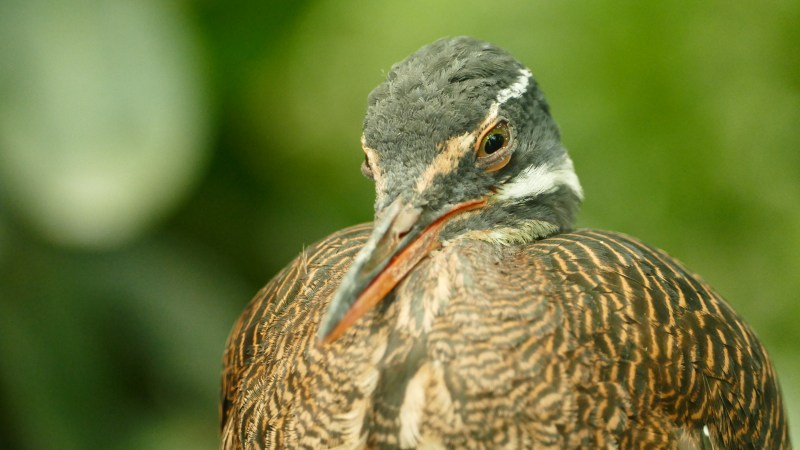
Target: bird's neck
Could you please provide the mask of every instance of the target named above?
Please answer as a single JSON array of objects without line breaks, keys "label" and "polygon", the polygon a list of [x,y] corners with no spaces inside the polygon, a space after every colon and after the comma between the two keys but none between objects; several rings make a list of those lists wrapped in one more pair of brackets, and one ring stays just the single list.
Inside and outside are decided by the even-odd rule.
[{"label": "bird's neck", "polygon": [[464,218],[461,223],[454,223],[452,229],[445,231],[445,243],[464,239],[477,240],[503,246],[522,245],[552,236],[561,232],[571,230],[580,204],[580,197],[567,187],[561,187],[551,192],[531,197],[518,198],[513,200],[489,201],[487,208],[475,212],[473,216]]},{"label": "bird's neck", "polygon": [[496,245],[506,246],[513,245],[522,245],[554,235],[562,231],[559,226],[551,222],[535,219],[525,219],[517,221],[514,225],[498,226],[484,230],[471,230],[460,235],[455,239],[468,239],[484,241]]}]

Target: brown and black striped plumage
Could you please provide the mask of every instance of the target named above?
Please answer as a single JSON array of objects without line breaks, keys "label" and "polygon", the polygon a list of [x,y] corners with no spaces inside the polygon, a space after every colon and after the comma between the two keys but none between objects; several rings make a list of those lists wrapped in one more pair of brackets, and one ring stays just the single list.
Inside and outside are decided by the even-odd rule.
[{"label": "brown and black striped plumage", "polygon": [[377,448],[381,447],[474,448],[675,448],[679,442],[702,442],[703,426],[709,427],[712,448],[743,449],[790,448],[785,419],[773,369],[754,334],[716,293],[667,255],[621,234],[585,229],[561,234],[521,247],[496,247],[484,242],[461,240],[430,256],[396,290],[385,309],[369,314],[341,339],[326,348],[315,347],[315,331],[334,288],[370,232],[368,224],[346,229],[309,248],[256,296],[232,332],[225,357],[222,400],[225,448]]},{"label": "brown and black striped plumage", "polygon": [[750,328],[711,288],[664,253],[618,233],[571,228],[583,193],[544,98],[529,70],[500,49],[468,37],[438,40],[396,65],[370,97],[362,142],[366,158],[362,171],[376,183],[375,223],[344,229],[304,251],[254,298],[232,330],[225,354],[221,405],[223,450],[279,448],[401,449],[789,449],[788,427],[776,376],[764,349]]}]

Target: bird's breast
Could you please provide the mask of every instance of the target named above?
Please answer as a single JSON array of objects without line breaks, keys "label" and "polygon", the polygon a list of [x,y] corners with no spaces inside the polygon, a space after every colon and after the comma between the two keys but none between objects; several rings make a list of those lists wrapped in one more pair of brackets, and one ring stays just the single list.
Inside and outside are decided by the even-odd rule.
[{"label": "bird's breast", "polygon": [[[562,406],[552,397],[537,405],[531,390],[547,386],[530,380],[545,377],[547,353],[531,358],[532,354],[546,347],[556,328],[557,320],[545,297],[525,295],[519,281],[509,269],[508,262],[514,258],[514,248],[500,247],[481,241],[460,241],[440,249],[421,262],[393,291],[383,308],[370,314],[341,343],[330,350],[327,368],[349,367],[346,372],[334,375],[354,377],[348,385],[368,387],[356,395],[340,391],[341,416],[362,418],[370,441],[391,443],[403,448],[436,447],[437,442],[445,442],[451,447],[467,436],[491,435],[497,444],[520,445],[523,433],[515,426],[515,414],[522,409],[547,418]],[[352,413],[354,407],[362,409],[361,413]]]}]

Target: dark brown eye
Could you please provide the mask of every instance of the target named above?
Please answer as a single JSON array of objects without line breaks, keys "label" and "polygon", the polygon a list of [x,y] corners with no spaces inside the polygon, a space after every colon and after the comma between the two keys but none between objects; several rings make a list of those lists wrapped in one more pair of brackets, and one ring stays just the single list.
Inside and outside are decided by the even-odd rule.
[{"label": "dark brown eye", "polygon": [[365,157],[361,167],[362,174],[366,177],[374,180],[374,174],[367,155],[365,152]]},{"label": "dark brown eye", "polygon": [[511,131],[506,121],[500,121],[494,126],[485,131],[481,137],[477,151],[478,161],[478,165],[482,167],[489,172],[498,170],[505,166],[510,160],[511,152],[506,151],[509,147],[511,140]]}]

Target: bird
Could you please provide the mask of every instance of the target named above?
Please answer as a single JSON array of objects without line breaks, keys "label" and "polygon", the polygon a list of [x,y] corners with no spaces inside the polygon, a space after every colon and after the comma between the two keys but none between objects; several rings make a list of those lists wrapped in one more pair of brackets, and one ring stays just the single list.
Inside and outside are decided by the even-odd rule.
[{"label": "bird", "polygon": [[756,334],[716,291],[668,254],[625,234],[573,226],[584,193],[543,93],[529,69],[507,52],[487,42],[464,36],[435,40],[393,66],[382,83],[369,94],[361,139],[364,156],[360,171],[375,183],[374,222],[343,229],[308,247],[256,294],[232,329],[223,355],[221,402],[221,449],[307,448],[366,449],[791,449],[787,420],[776,372]]}]

